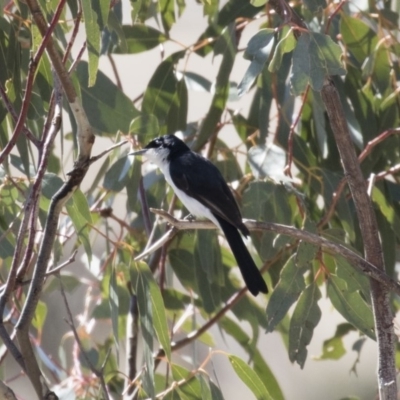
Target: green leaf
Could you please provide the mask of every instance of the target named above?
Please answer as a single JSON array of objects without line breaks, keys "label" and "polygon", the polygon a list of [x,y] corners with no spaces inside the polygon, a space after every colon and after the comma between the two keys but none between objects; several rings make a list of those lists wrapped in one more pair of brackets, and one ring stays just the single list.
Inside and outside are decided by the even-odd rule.
[{"label": "green leaf", "polygon": [[14,253],[15,246],[11,244],[11,243],[6,237],[3,232],[0,228],[0,256],[3,260],[9,257],[12,257]]},{"label": "green leaf", "polygon": [[139,311],[141,314],[141,318],[146,319],[146,325],[152,334],[155,333],[160,344],[164,350],[169,361],[171,358],[171,354],[169,334],[164,304],[160,290],[151,272],[146,264],[142,262],[134,263],[134,269],[131,270],[133,279],[131,280],[135,283],[136,291],[138,298]]},{"label": "green leaf", "polygon": [[193,288],[191,289],[197,290],[195,274],[194,259],[193,252],[186,249],[171,249],[168,254],[171,265],[176,275],[182,284],[186,289]]},{"label": "green leaf", "polygon": [[323,353],[316,359],[318,360],[331,359],[336,360],[341,358],[346,352],[343,342],[343,337],[349,333],[350,331],[354,331],[354,327],[348,323],[342,323],[337,326],[334,336],[324,341],[323,346]]},{"label": "green leaf", "polygon": [[90,264],[92,257],[92,252],[89,235],[90,235],[90,231],[88,226],[88,222],[90,223],[87,218],[88,214],[87,209],[88,209],[87,200],[85,197],[84,200],[86,202],[86,206],[82,206],[82,196],[84,195],[77,193],[79,190],[75,191],[71,201],[67,202],[66,208],[69,216],[73,224],[77,235],[80,242],[82,243]]},{"label": "green leaf", "polygon": [[268,70],[271,72],[277,72],[281,66],[282,61],[284,54],[291,52],[296,46],[297,41],[294,36],[292,29],[288,30],[282,30],[281,35],[286,34],[278,43],[275,49],[271,62],[269,63]]},{"label": "green leaf", "polygon": [[161,32],[149,26],[140,24],[133,25],[123,25],[123,33],[125,37],[127,47],[124,51],[121,47],[117,50],[117,53],[122,53],[126,51],[130,54],[135,54],[149,50],[154,48],[167,40],[167,37]]},{"label": "green leaf", "polygon": [[340,21],[340,31],[342,38],[347,50],[355,57],[360,67],[371,53],[372,50],[376,47],[378,40],[376,33],[360,18],[350,16],[345,13],[342,14]]},{"label": "green leaf", "polygon": [[98,23],[98,17],[97,13],[94,8],[91,1],[87,0],[82,2],[82,7],[83,11],[87,45],[89,60],[89,75],[88,86],[91,87],[95,84],[97,75],[99,61],[100,51],[100,29]]},{"label": "green leaf", "polygon": [[124,188],[126,183],[129,178],[129,173],[132,166],[133,161],[133,157],[126,157],[124,156],[117,160],[108,170],[104,175],[103,186],[105,189],[114,191],[115,192],[120,192]]},{"label": "green leaf", "polygon": [[263,144],[263,145],[254,146],[249,149],[248,156],[248,162],[256,179],[262,179],[268,177],[277,182],[287,181],[287,178],[284,174],[284,168],[286,165],[286,152],[280,147],[274,144],[267,145]]},{"label": "green leaf", "polygon": [[46,320],[47,312],[48,311],[47,306],[44,302],[39,300],[39,301],[35,310],[35,312],[34,317],[32,321],[32,325],[38,330],[39,334],[42,332],[44,324]]},{"label": "green leaf", "polygon": [[[243,207],[243,217],[263,221],[275,222],[285,224],[292,224],[292,211],[290,205],[290,196],[283,186],[274,184],[270,182],[259,181],[250,183],[248,189],[244,192],[242,201]],[[251,235],[254,244],[262,259],[267,259],[273,256],[278,250],[272,246],[276,235],[270,232],[256,232]]]},{"label": "green leaf", "polygon": [[374,203],[380,210],[382,214],[386,219],[391,226],[395,235],[396,235],[397,239],[400,239],[400,219],[399,215],[395,211],[394,206],[390,203],[389,199],[378,187],[374,186],[372,193],[372,199]]},{"label": "green leaf", "polygon": [[255,7],[260,7],[265,5],[268,1],[269,0],[250,0],[250,4],[251,4]]},{"label": "green leaf", "polygon": [[197,376],[193,376],[192,372],[176,364],[171,365],[172,374],[174,381],[185,381],[185,383],[179,386],[179,392],[182,399],[187,400],[196,400],[201,398],[201,385],[200,381]]},{"label": "green leaf", "polygon": [[[218,124],[219,123],[227,101],[230,87],[229,78],[234,62],[237,50],[236,43],[235,29],[234,25],[230,25],[222,33],[216,45],[216,54],[222,54],[222,59],[215,84],[215,90],[211,105],[199,129],[197,140],[193,149],[196,151],[202,148],[212,134],[213,135]],[[218,46],[218,53],[217,50],[217,44]]]},{"label": "green leaf", "polygon": [[106,25],[107,25],[108,17],[110,10],[110,5],[109,0],[94,0],[93,3],[93,7],[96,12],[97,12],[98,16],[98,21],[100,30],[103,30]]},{"label": "green leaf", "polygon": [[321,296],[321,294],[316,283],[314,282],[305,289],[301,294],[290,322],[289,341],[289,357],[291,362],[297,362],[303,369],[307,356],[307,347],[311,341],[314,330],[321,318],[321,311],[317,303]]},{"label": "green leaf", "polygon": [[100,71],[98,71],[96,83],[93,87],[88,88],[88,64],[82,61],[78,64],[77,71],[78,78],[81,83],[82,100],[83,106],[87,114],[89,121],[93,128],[105,134],[115,135],[118,130],[128,132],[130,124],[133,118],[137,117],[139,113],[133,105],[131,100],[104,74]]},{"label": "green leaf", "polygon": [[346,72],[342,65],[341,60],[342,51],[339,45],[333,42],[329,36],[317,33],[312,33],[308,32],[302,34],[298,40],[297,45],[293,54],[293,72],[291,78],[292,87],[294,94],[298,95],[305,91],[308,83],[314,91],[321,91],[325,77],[333,75],[344,75]]},{"label": "green leaf", "polygon": [[[144,94],[142,106],[142,111],[146,114],[157,117],[161,127],[165,127],[165,123],[169,112],[173,104],[178,102],[177,89],[178,82],[174,72],[176,62],[186,53],[180,52],[174,54],[159,64],[150,81]],[[167,133],[163,129],[161,133]]]},{"label": "green leaf", "polygon": [[78,189],[74,192],[73,196],[73,200],[77,210],[78,208],[80,213],[88,223],[92,223],[92,217],[87,198],[80,189]]},{"label": "green leaf", "polygon": [[167,121],[167,131],[170,132],[185,131],[187,127],[188,103],[188,93],[185,80],[182,79],[177,81],[176,93],[175,100],[172,104],[168,114]]},{"label": "green leaf", "polygon": [[229,359],[233,368],[238,376],[254,394],[257,400],[273,400],[263,382],[257,374],[248,364],[238,357],[230,354]]},{"label": "green leaf", "polygon": [[146,143],[155,137],[159,136],[160,129],[158,119],[153,115],[143,115],[137,117],[133,119],[130,125],[129,132],[132,135],[138,135],[139,139],[141,143]]},{"label": "green leaf", "polygon": [[223,394],[222,393],[220,389],[214,382],[210,381],[209,383],[210,383],[211,396],[212,400],[224,400]]},{"label": "green leaf", "polygon": [[338,277],[345,281],[349,292],[354,292],[358,291],[361,292],[365,299],[369,299],[370,293],[370,285],[368,277],[364,274],[360,272],[351,265],[342,257],[336,256],[334,260],[336,267],[336,273]]},{"label": "green leaf", "polygon": [[169,31],[175,22],[175,0],[159,0],[158,4],[159,6],[163,26],[166,32],[170,32]]},{"label": "green leaf", "polygon": [[198,264],[196,267],[202,268],[206,275],[209,283],[215,282],[221,285],[224,285],[224,277],[222,271],[221,255],[218,241],[217,232],[214,230],[196,230],[196,238],[195,257]]},{"label": "green leaf", "polygon": [[268,303],[266,311],[268,324],[267,328],[267,332],[272,332],[276,326],[284,317],[293,303],[298,299],[302,291],[305,287],[304,279],[303,275],[307,268],[300,268],[296,266],[295,259],[293,255],[281,270],[280,279],[273,292]]},{"label": "green leaf", "polygon": [[370,306],[366,304],[361,295],[357,292],[350,292],[345,281],[333,275],[331,275],[328,281],[328,295],[331,301],[334,306],[344,318],[362,332],[375,341],[374,324],[372,311]]},{"label": "green leaf", "polygon": [[172,391],[167,393],[163,398],[163,400],[180,400],[182,399],[179,394],[179,389],[177,388],[173,390]]},{"label": "green leaf", "polygon": [[109,282],[109,300],[108,298],[109,303],[110,311],[114,340],[117,350],[117,356],[119,353],[119,327],[118,323],[119,309],[119,304],[118,287],[116,279],[116,273],[115,266],[112,266],[110,279]]},{"label": "green leaf", "polygon": [[247,46],[244,54],[244,58],[249,60],[253,60],[260,57],[262,60],[264,57],[266,47],[273,46],[275,33],[275,29],[261,29],[250,39]]},{"label": "green leaf", "polygon": [[[311,262],[314,260],[319,249],[318,247],[309,243],[300,240],[296,253],[295,258],[296,266],[301,269],[306,268],[311,268]],[[307,229],[306,225],[306,231],[315,233],[314,229]]]},{"label": "green leaf", "polygon": [[218,284],[216,284],[214,280],[218,280],[219,274],[218,269],[222,270],[221,259],[217,242],[216,231],[206,231],[200,230],[196,232],[197,239],[194,252],[195,272],[200,298],[202,299],[204,310],[208,313],[213,313],[220,302],[220,292]]},{"label": "green leaf", "polygon": [[274,400],[284,400],[283,394],[278,382],[270,368],[265,361],[259,350],[252,343],[249,336],[244,331],[240,325],[228,317],[225,316],[220,320],[219,325],[224,331],[235,339],[251,357],[254,364],[254,369],[258,375],[263,377],[263,381],[268,388],[268,391]]},{"label": "green leaf", "polygon": [[182,75],[186,83],[186,85],[189,91],[190,90],[200,92],[211,92],[212,88],[212,83],[207,79],[203,76],[193,72],[185,71],[185,72],[177,74],[180,79]]}]

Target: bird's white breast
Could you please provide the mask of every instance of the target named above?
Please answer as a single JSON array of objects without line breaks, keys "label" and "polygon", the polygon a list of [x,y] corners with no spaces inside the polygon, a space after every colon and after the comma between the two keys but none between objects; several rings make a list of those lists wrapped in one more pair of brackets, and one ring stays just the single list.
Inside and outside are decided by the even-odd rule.
[{"label": "bird's white breast", "polygon": [[219,227],[219,224],[217,220],[208,208],[192,197],[188,196],[185,192],[178,188],[177,188],[172,179],[170,174],[169,163],[167,160],[168,153],[168,149],[149,149],[146,153],[146,157],[152,162],[158,166],[164,175],[167,182],[172,188],[178,197],[191,214],[198,217],[206,218],[210,220]]}]

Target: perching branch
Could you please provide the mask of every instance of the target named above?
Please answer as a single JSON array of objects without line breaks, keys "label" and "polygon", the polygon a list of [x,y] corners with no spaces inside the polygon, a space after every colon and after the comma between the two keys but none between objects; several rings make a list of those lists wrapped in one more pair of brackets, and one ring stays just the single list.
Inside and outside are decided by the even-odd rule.
[{"label": "perching branch", "polygon": [[[400,284],[392,279],[384,272],[376,267],[348,248],[341,244],[332,242],[318,235],[302,230],[279,224],[245,219],[244,222],[247,228],[251,231],[269,231],[278,234],[282,234],[323,248],[333,254],[341,256],[344,258],[359,271],[367,275],[374,280],[383,284],[389,289],[395,293],[400,295]],[[172,225],[174,230],[203,229],[218,229],[211,221],[206,220],[196,221],[178,220],[165,211],[151,208],[152,212],[163,217],[168,223]],[[171,229],[164,236],[151,246],[151,252],[168,240],[167,235],[171,235]],[[140,259],[147,255],[150,251],[145,251],[147,252],[137,256],[135,260]]]}]

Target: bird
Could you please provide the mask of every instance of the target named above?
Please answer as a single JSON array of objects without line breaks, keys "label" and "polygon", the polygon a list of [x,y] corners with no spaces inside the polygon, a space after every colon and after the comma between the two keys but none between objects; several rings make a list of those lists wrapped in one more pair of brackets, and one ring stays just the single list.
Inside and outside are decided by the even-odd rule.
[{"label": "bird", "polygon": [[259,293],[268,293],[268,288],[261,274],[249,252],[239,232],[240,231],[245,237],[249,236],[250,232],[243,222],[239,208],[228,185],[217,167],[207,159],[192,150],[177,136],[169,134],[152,139],[143,149],[128,153],[134,156],[142,155],[159,168],[177,196],[193,216],[209,219],[222,230],[234,256],[248,290],[256,297]]}]

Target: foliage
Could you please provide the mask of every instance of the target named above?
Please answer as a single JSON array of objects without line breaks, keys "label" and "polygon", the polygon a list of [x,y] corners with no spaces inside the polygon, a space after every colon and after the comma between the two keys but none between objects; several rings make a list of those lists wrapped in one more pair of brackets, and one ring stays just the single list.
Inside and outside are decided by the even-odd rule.
[{"label": "foliage", "polygon": [[[368,279],[341,255],[324,251],[322,247],[264,230],[252,231],[251,242],[271,292],[254,300],[243,288],[232,254],[217,231],[173,232],[149,211],[151,207],[173,210],[174,216],[185,216],[185,210],[154,168],[128,156],[127,140],[133,147],[143,146],[154,136],[178,132],[195,151],[203,151],[219,168],[234,191],[245,218],[288,225],[322,236],[362,255],[365,251],[353,198],[346,184],[341,160],[320,93],[329,75],[339,92],[352,139],[376,215],[387,275],[394,278],[400,232],[399,137],[400,130],[398,6],[387,1],[361,9],[350,3],[316,0],[297,2],[294,10],[303,17],[308,29],[281,19],[265,1],[229,0],[220,6],[217,0],[203,1],[200,6],[208,24],[202,35],[190,46],[180,45],[179,50],[164,52],[164,46],[181,43],[173,30],[189,6],[184,0],[131,1],[131,16],[124,15],[121,1],[39,2],[48,23],[59,10],[52,37],[63,56],[90,123],[104,147],[113,147],[91,167],[80,189],[74,191],[60,217],[44,287],[29,331],[40,367],[52,390],[62,399],[62,393],[74,393],[75,398],[121,398],[123,391],[135,392],[138,398],[193,399],[223,399],[224,388],[218,385],[218,371],[207,372],[215,357],[226,356],[235,372],[257,399],[284,399],[283,391],[257,345],[260,331],[279,331],[288,345],[288,358],[303,367],[307,360],[307,349],[322,314],[318,303],[323,293],[348,323],[339,325],[335,335],[324,343],[321,359],[337,359],[344,355],[343,339],[353,330],[365,337],[376,338]],[[49,53],[43,52],[34,66],[31,58],[43,46],[42,37],[30,14],[31,1],[6,3],[0,13],[0,75],[2,106],[0,110],[0,255],[1,305],[3,339],[18,327],[43,238],[50,205],[68,175],[71,155],[78,153],[77,125],[69,98],[63,105],[65,117],[73,128],[51,143],[49,133],[55,105],[55,80]],[[160,52],[159,64],[147,66],[153,72],[142,93],[133,101],[122,88],[141,83],[142,77],[134,71],[130,82],[121,82],[118,74],[120,54],[134,61],[148,51]],[[244,349],[245,359],[217,350],[210,329],[215,325]],[[212,348],[204,360],[192,359],[190,364],[173,354],[194,341]],[[208,92],[210,100],[206,113],[197,120],[189,119],[197,92]],[[46,344],[70,308],[81,315],[70,315],[52,354]],[[188,69],[189,61],[199,56],[212,66],[215,78]],[[231,72],[243,56],[248,66],[240,82],[231,82]],[[84,61],[75,40],[77,28],[84,30],[88,60]],[[0,370],[5,375],[5,364],[13,354],[7,342],[2,347]],[[107,56],[114,68],[114,76],[107,76],[99,67],[99,61]],[[12,271],[18,269],[17,280],[6,299],[5,284]],[[140,261],[134,258],[167,234],[166,239]],[[232,100],[239,95],[245,98],[250,109],[241,111]],[[249,30],[257,33],[245,44],[240,38]],[[63,302],[56,314],[49,312],[54,301]],[[74,269],[76,249],[82,262]],[[69,47],[77,48],[73,58]]]}]

